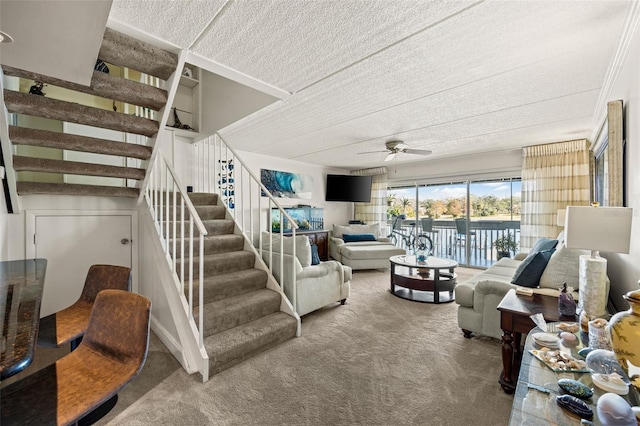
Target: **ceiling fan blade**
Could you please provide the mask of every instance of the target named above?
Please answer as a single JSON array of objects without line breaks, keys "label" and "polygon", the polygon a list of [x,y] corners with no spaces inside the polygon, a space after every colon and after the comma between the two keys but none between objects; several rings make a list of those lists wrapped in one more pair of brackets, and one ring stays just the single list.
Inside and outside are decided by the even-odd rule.
[{"label": "ceiling fan blade", "polygon": [[359,154],[364,154],[381,153],[385,153],[389,151],[387,150],[382,150],[378,151],[374,151],[362,152],[357,153]]},{"label": "ceiling fan blade", "polygon": [[395,158],[396,154],[395,152],[390,152],[384,160],[386,162],[393,160]]},{"label": "ceiling fan blade", "polygon": [[430,150],[409,149],[408,149],[403,150],[404,153],[419,155],[428,155],[432,154],[432,151]]}]

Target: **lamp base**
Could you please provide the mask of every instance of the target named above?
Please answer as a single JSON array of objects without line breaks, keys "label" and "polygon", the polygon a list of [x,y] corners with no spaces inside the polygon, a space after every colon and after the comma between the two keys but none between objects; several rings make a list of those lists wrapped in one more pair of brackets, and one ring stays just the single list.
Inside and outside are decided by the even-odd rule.
[{"label": "lamp base", "polygon": [[586,315],[586,325],[581,321],[582,330],[588,333],[588,321],[606,315],[606,306],[608,295],[608,291],[606,281],[606,271],[607,263],[606,259],[598,256],[594,257],[587,255],[581,255],[579,261],[579,298],[578,307],[581,312],[581,317]]}]

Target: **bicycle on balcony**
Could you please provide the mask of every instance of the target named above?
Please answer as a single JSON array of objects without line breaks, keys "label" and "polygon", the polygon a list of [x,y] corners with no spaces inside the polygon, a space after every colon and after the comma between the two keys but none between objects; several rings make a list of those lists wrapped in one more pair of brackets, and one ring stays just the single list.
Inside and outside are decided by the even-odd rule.
[{"label": "bicycle on balcony", "polygon": [[418,250],[423,251],[428,253],[432,253],[433,247],[432,239],[426,234],[422,233],[414,234],[415,224],[410,227],[404,227],[402,226],[406,217],[405,215],[393,216],[391,233],[387,236],[393,244],[399,247],[403,245],[409,250],[415,253]]}]

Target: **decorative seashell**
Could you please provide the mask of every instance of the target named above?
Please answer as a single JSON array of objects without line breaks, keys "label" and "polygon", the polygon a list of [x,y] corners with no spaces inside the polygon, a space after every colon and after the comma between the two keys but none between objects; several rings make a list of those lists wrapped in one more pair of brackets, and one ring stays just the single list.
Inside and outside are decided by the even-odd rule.
[{"label": "decorative seashell", "polygon": [[559,387],[567,393],[573,396],[583,399],[589,398],[593,395],[593,391],[583,383],[576,380],[570,379],[560,379],[557,383]]},{"label": "decorative seashell", "polygon": [[593,349],[586,347],[582,349],[581,348],[578,352],[578,355],[582,356],[584,358],[588,357],[587,356]]},{"label": "decorative seashell", "polygon": [[630,405],[619,395],[612,393],[606,393],[598,398],[597,407],[598,418],[603,425],[636,426],[637,423],[635,415]]},{"label": "decorative seashell", "polygon": [[582,418],[589,419],[589,420],[593,418],[593,412],[591,408],[582,400],[570,395],[558,395],[556,399],[557,404],[564,409]]}]

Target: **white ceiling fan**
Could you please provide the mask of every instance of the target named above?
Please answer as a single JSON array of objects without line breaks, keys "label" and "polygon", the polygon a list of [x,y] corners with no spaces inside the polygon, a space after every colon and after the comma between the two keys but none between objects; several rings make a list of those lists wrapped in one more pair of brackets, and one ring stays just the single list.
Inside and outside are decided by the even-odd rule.
[{"label": "white ceiling fan", "polygon": [[398,153],[402,153],[420,155],[428,155],[433,154],[431,150],[412,149],[402,141],[396,140],[391,140],[386,142],[386,150],[382,151],[377,151],[363,152],[358,154],[365,154],[381,152],[388,152],[387,157],[383,160],[386,162],[393,160]]}]

